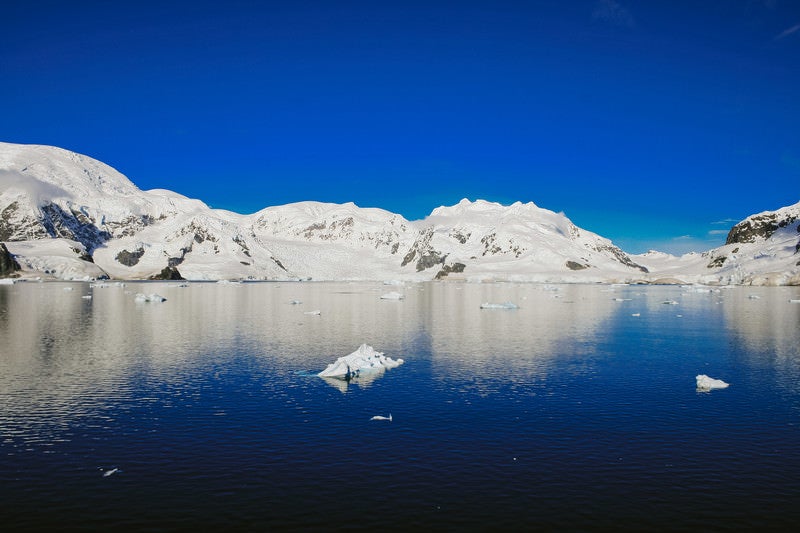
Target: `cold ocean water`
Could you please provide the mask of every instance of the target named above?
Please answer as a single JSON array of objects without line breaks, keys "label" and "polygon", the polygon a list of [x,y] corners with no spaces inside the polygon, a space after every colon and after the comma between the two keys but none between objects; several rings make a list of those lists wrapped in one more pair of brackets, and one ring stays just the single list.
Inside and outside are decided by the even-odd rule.
[{"label": "cold ocean water", "polygon": [[[92,288],[87,283],[24,283],[0,287],[0,521],[4,530],[289,530],[406,530],[410,528],[449,530],[791,530],[800,522],[800,309],[798,288],[739,288],[709,292],[677,287],[430,283],[388,287],[377,283],[313,283],[195,284],[142,283]],[[318,378],[314,373],[364,343],[406,363],[381,375],[348,382]],[[731,383],[727,389],[699,393],[694,384],[699,373]],[[162,294],[163,303],[134,301],[137,292]],[[520,309],[480,309],[480,304],[510,302]],[[382,293],[403,292],[404,300],[381,300]],[[392,422],[369,419],[392,414]]]}]

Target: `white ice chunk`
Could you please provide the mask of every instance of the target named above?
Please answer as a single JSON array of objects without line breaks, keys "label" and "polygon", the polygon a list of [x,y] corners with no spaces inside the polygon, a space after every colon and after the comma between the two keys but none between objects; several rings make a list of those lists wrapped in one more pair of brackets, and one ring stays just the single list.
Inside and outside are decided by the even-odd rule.
[{"label": "white ice chunk", "polygon": [[333,363],[327,366],[318,376],[323,377],[334,377],[348,379],[358,376],[360,372],[375,371],[381,371],[394,368],[404,363],[403,359],[398,359],[394,360],[386,356],[381,352],[377,352],[370,346],[366,344],[362,344],[357,350],[349,355],[339,358]]},{"label": "white ice chunk", "polygon": [[499,303],[489,303],[488,302],[480,304],[480,309],[518,309],[519,307],[515,304],[511,302]]},{"label": "white ice chunk", "polygon": [[386,300],[400,300],[404,299],[404,295],[398,292],[393,291],[388,293],[383,294],[380,298]]},{"label": "white ice chunk", "polygon": [[163,302],[167,300],[164,297],[155,293],[147,295],[142,293],[137,293],[135,297],[135,302]]},{"label": "white ice chunk", "polygon": [[696,375],[696,385],[698,390],[705,391],[709,391],[713,389],[720,389],[727,388],[729,384],[721,380],[715,379],[710,377],[706,375]]}]

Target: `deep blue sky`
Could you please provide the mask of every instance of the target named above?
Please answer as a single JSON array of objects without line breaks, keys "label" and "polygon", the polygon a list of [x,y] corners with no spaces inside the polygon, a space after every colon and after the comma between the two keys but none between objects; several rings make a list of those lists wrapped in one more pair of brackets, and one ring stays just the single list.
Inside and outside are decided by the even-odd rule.
[{"label": "deep blue sky", "polygon": [[32,0],[3,6],[0,21],[0,141],[57,145],[97,158],[117,168],[143,189],[168,188],[218,207],[246,213],[271,205],[306,200],[355,203],[363,207],[382,207],[415,220],[464,197],[509,203],[518,200],[565,213],[578,225],[607,237],[631,253],[654,248],[676,252],[721,245],[732,220],[800,201],[800,3],[796,0],[655,0],[407,1],[163,2],[43,2]]}]

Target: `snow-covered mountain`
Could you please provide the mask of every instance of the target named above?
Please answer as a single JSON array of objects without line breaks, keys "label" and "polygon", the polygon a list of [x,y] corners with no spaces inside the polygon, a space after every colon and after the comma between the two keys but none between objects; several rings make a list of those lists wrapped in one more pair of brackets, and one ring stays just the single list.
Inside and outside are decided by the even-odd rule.
[{"label": "snow-covered mountain", "polygon": [[[797,227],[797,212],[753,216],[734,228],[737,241],[707,254],[714,267],[697,275],[701,259],[647,256],[631,258],[607,239],[575,226],[567,217],[529,203],[506,206],[480,200],[435,209],[425,220],[412,222],[385,210],[360,208],[355,205],[306,202],[270,207],[249,216],[210,208],[202,202],[165,190],[142,191],[116,170],[89,157],[54,147],[0,143],[0,237],[25,276],[49,276],[64,279],[109,277],[123,279],[173,278],[179,276],[195,280],[238,279],[278,280],[283,279],[393,279],[416,280],[445,279],[591,282],[652,280],[679,274],[701,281],[723,280],[734,263],[741,266],[743,249],[781,238]],[[754,238],[734,251],[736,243]]]},{"label": "snow-covered mountain", "polygon": [[762,285],[800,285],[800,202],[777,210],[764,212],[751,216],[733,226],[728,235],[725,245],[702,253],[692,253],[677,257],[657,252],[651,252],[635,257],[636,261],[648,267],[652,273],[647,279],[655,281],[695,283]]}]

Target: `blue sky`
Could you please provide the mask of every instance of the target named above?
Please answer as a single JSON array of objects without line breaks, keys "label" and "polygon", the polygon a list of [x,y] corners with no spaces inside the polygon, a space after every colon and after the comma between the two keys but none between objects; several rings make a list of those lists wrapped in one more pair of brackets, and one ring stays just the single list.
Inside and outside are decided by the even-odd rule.
[{"label": "blue sky", "polygon": [[33,0],[3,7],[0,37],[0,141],[60,146],[95,157],[117,168],[143,189],[166,188],[242,214],[293,201],[353,202],[363,207],[380,207],[418,220],[440,205],[452,205],[464,197],[509,203],[518,200],[567,214],[576,224],[607,237],[630,252],[704,250],[722,243],[733,220],[800,201],[800,3],[795,0],[649,0],[396,2],[392,1],[178,2],[44,2]]}]

